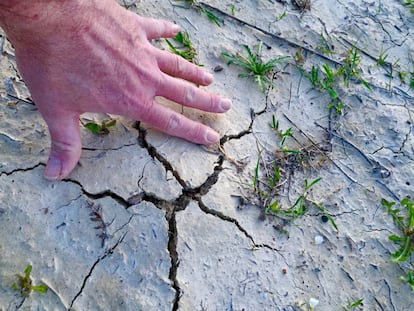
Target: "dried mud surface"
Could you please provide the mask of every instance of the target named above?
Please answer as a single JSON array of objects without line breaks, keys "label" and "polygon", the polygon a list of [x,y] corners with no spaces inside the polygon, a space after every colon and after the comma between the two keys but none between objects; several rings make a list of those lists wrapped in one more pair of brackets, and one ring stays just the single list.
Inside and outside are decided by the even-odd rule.
[{"label": "dried mud surface", "polygon": [[[17,71],[13,51],[3,33],[0,37],[0,215],[0,310],[308,310],[311,297],[320,301],[315,310],[342,310],[349,302],[363,299],[364,305],[358,310],[387,310],[406,311],[414,309],[413,291],[398,278],[412,267],[411,261],[401,265],[391,262],[390,255],[397,248],[387,237],[399,231],[380,203],[382,198],[395,202],[413,195],[414,171],[414,90],[400,81],[395,71],[392,79],[388,74],[391,67],[414,72],[414,15],[397,0],[381,1],[313,0],[308,9],[300,10],[291,1],[249,0],[221,1],[199,1],[199,5],[222,19],[223,27],[217,27],[197,10],[178,7],[175,1],[120,1],[130,10],[148,16],[173,20],[188,32],[198,52],[198,61],[211,71],[218,66],[223,69],[215,73],[215,82],[208,90],[233,98],[233,109],[222,117],[176,106],[180,111],[213,127],[222,134],[221,145],[206,148],[164,135],[132,120],[116,116],[117,123],[107,136],[97,136],[82,128],[84,148],[79,165],[68,179],[60,182],[47,182],[42,176],[49,149],[48,130]],[[370,91],[356,79],[339,94],[346,105],[339,116],[329,110],[330,97],[315,88],[295,65],[294,56],[300,50],[303,56],[302,67],[308,71],[315,65],[341,66],[349,50],[354,47],[358,50],[362,77],[371,87]],[[284,184],[272,196],[285,206],[291,205],[302,192],[305,180],[321,179],[309,192],[309,199],[324,206],[338,227],[337,231],[318,208],[310,206],[306,214],[290,222],[265,212],[266,196],[253,188],[265,189],[274,162],[283,168]],[[255,46],[263,41],[262,58],[267,60],[283,55],[293,56],[271,76],[274,85],[262,93],[253,80],[239,78],[240,67],[227,65],[220,53],[246,53],[242,45]],[[34,284],[44,283],[50,288],[46,295],[34,292],[26,299],[10,287],[29,263],[33,266],[32,279]],[[306,160],[283,156],[280,137],[270,126],[273,116],[278,120],[280,130],[293,129],[293,137],[287,137],[287,147],[305,152]],[[384,50],[388,56],[384,67],[376,65]],[[98,120],[108,116],[87,114],[83,118]],[[324,238],[322,243],[314,243],[316,235]],[[164,41],[153,43],[168,49]],[[323,53],[326,47],[335,53]]]}]

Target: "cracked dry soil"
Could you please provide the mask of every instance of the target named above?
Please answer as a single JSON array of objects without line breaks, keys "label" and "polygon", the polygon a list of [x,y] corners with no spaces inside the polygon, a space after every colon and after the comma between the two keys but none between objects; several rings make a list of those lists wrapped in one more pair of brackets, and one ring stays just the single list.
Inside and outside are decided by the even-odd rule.
[{"label": "cracked dry soil", "polygon": [[[224,70],[215,73],[216,83],[208,89],[233,99],[234,107],[224,116],[211,115],[165,103],[191,117],[212,126],[222,134],[220,147],[206,148],[163,135],[140,123],[115,116],[118,124],[105,136],[96,136],[82,129],[84,148],[79,165],[67,180],[54,183],[43,180],[42,175],[49,145],[47,129],[16,70],[13,49],[1,33],[0,91],[0,310],[308,310],[311,297],[320,301],[314,310],[341,310],[352,301],[364,299],[360,310],[414,310],[414,292],[398,278],[412,267],[411,261],[401,266],[391,262],[390,255],[396,248],[387,237],[398,230],[379,202],[384,198],[395,201],[413,195],[414,158],[413,129],[413,90],[395,76],[390,77],[390,69],[414,71],[413,14],[399,1],[310,1],[310,8],[298,6],[299,1],[244,0],[228,1],[199,1],[199,5],[222,19],[223,27],[217,27],[196,10],[177,7],[175,1],[121,1],[128,9],[144,15],[172,20],[188,32],[198,52],[199,62],[210,70],[219,66]],[[346,105],[340,116],[327,109],[331,98],[311,85],[292,60],[301,51],[304,70],[327,63],[334,67],[342,66],[347,53],[354,46],[360,55],[361,74],[372,90],[353,80],[339,95]],[[252,80],[237,78],[241,68],[226,65],[220,53],[244,53],[243,44],[253,47],[261,41],[264,45],[263,58],[267,60],[282,55],[289,55],[293,58],[272,74],[273,85],[262,94]],[[264,212],[269,200],[277,198],[283,206],[290,206],[303,191],[304,180],[313,180],[320,177],[321,181],[311,188],[309,199],[324,206],[338,227],[337,232],[320,209],[309,206],[306,214],[292,221]],[[33,284],[44,283],[50,288],[46,295],[35,292],[25,299],[10,287],[29,263],[33,266],[32,278]],[[288,148],[304,151],[301,159],[283,156],[280,136],[269,126],[275,115],[282,131],[292,128],[294,135],[286,140]],[[282,168],[283,184],[265,197],[274,164]],[[387,54],[385,68],[376,64],[384,50]],[[85,118],[97,120],[108,117],[88,114]],[[315,236],[323,237],[322,244],[314,243]],[[167,48],[164,42],[156,42],[163,48]]]}]

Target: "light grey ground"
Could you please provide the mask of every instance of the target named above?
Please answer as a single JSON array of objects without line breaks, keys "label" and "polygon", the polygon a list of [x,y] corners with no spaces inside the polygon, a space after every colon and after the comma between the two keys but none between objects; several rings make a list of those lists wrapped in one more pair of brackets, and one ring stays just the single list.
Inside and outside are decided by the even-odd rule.
[{"label": "light grey ground", "polygon": [[[395,201],[414,194],[413,92],[396,77],[390,80],[376,62],[382,51],[387,51],[389,63],[399,62],[403,70],[414,71],[414,15],[397,0],[377,1],[311,1],[311,10],[300,12],[288,1],[203,1],[206,7],[223,19],[225,25],[219,29],[196,11],[171,6],[174,1],[128,1],[129,9],[145,15],[173,20],[189,33],[199,53],[199,62],[211,70],[219,64],[224,70],[215,74],[216,83],[208,89],[232,98],[235,105],[229,113],[219,116],[183,109],[184,113],[217,129],[223,136],[221,148],[204,148],[161,134],[133,121],[118,117],[116,126],[108,136],[96,136],[82,129],[84,148],[80,164],[67,180],[53,183],[44,180],[42,175],[49,148],[48,131],[16,71],[12,48],[2,34],[0,41],[2,56],[0,60],[0,257],[0,310],[270,310],[307,310],[310,297],[320,300],[315,310],[340,310],[349,302],[363,297],[365,310],[414,310],[414,296],[409,286],[398,279],[411,265],[399,266],[388,259],[395,248],[387,236],[398,231],[380,203],[382,198]],[[282,55],[294,55],[302,45],[306,69],[328,61],[323,56],[340,63],[353,44],[360,49],[363,77],[371,84],[372,92],[354,81],[341,95],[347,106],[341,116],[331,115],[328,109],[329,97],[315,89],[292,64],[284,64],[273,77],[274,87],[262,94],[253,81],[239,78],[240,68],[228,67],[220,56],[221,52],[244,53],[243,45],[255,46],[260,41],[264,41],[263,58],[269,59]],[[321,212],[312,206],[306,215],[286,225],[280,218],[264,214],[264,208],[253,188],[254,173],[260,149],[262,162],[270,164],[280,153],[280,137],[268,126],[274,114],[283,130],[293,127],[295,137],[288,140],[289,147],[298,149],[318,145],[310,163],[293,168],[279,199],[286,206],[293,203],[303,187],[304,179],[322,178],[309,195],[311,199],[324,205],[333,217],[339,229],[335,231],[330,223],[321,222]],[[46,283],[50,289],[46,294],[33,293],[25,300],[11,286],[29,263],[33,266],[33,284]],[[320,52],[321,33],[331,44],[337,54],[327,55]],[[325,238],[322,244],[313,243],[317,234]],[[85,115],[91,120],[106,116]],[[262,172],[258,180],[265,182]]]}]

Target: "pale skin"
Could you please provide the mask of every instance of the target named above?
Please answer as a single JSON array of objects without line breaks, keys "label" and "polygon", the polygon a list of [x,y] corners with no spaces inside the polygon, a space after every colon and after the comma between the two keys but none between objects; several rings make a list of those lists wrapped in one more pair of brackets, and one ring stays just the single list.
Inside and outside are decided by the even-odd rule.
[{"label": "pale skin", "polygon": [[149,43],[152,39],[173,37],[179,30],[178,25],[165,21],[145,18],[128,11],[112,0],[0,0],[0,24],[15,48],[17,65],[36,105],[48,125],[51,138],[51,150],[44,174],[47,179],[58,180],[67,177],[75,167],[81,155],[82,144],[80,135],[79,116],[85,112],[97,112],[121,115],[144,122],[168,134],[179,137],[198,144],[213,144],[219,140],[219,134],[212,129],[202,124],[189,119],[167,108],[156,101],[156,96],[161,96],[180,104],[209,112],[222,113],[231,108],[231,100],[209,93],[196,85],[206,86],[212,83],[214,77],[205,70],[171,53],[157,49]]}]

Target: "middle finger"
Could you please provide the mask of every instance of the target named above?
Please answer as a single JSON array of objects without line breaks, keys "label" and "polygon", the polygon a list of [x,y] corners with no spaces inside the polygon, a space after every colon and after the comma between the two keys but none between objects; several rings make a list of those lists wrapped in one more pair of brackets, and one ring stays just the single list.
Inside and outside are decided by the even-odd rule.
[{"label": "middle finger", "polygon": [[165,75],[164,74],[163,79],[157,92],[157,95],[162,96],[168,99],[185,106],[199,109],[204,111],[220,113],[225,112],[231,108],[231,101],[228,99],[205,91],[188,82]]}]

